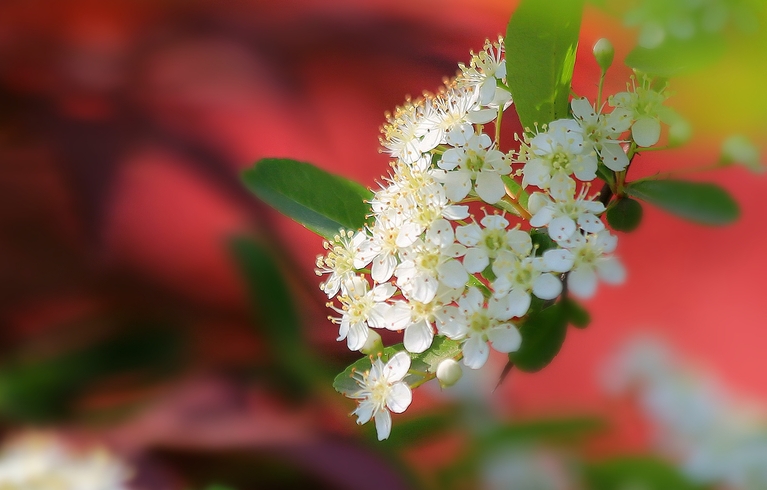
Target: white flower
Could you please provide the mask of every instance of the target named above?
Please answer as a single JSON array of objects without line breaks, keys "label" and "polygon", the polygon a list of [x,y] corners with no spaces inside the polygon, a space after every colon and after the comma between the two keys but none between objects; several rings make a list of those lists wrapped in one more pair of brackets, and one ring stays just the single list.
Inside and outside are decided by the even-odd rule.
[{"label": "white flower", "polygon": [[404,352],[398,352],[384,365],[380,358],[373,361],[370,371],[354,376],[361,389],[349,397],[360,401],[358,406],[352,414],[358,416],[357,423],[361,425],[374,418],[379,441],[388,438],[391,430],[391,416],[389,412],[402,413],[407,409],[412,400],[412,393],[410,388],[403,380],[409,370],[411,362],[409,355]]},{"label": "white flower", "polygon": [[497,351],[505,353],[516,351],[521,344],[521,335],[515,326],[507,321],[509,317],[507,312],[502,305],[491,300],[487,306],[481,292],[476,288],[470,287],[464,296],[458,300],[458,307],[452,306],[446,306],[443,310],[448,319],[440,323],[440,333],[454,340],[463,340],[462,351],[464,358],[464,364],[471,369],[478,369],[486,363],[489,355],[488,341],[492,343],[493,348]]},{"label": "white flower", "polygon": [[396,242],[400,232],[403,221],[401,214],[394,212],[382,219],[378,219],[371,230],[372,237],[358,245],[358,256],[361,261],[368,263],[372,262],[371,271],[371,278],[378,283],[384,283],[391,278],[398,263],[398,253],[400,249]]},{"label": "white flower", "polygon": [[478,101],[480,105],[498,108],[505,105],[511,101],[511,94],[506,90],[498,86],[497,81],[503,81],[506,77],[506,63],[503,55],[504,51],[503,39],[499,37],[498,41],[493,43],[486,39],[483,50],[476,54],[473,53],[468,67],[459,62],[460,74],[457,81],[460,86],[475,88],[478,93]]},{"label": "white flower", "polygon": [[546,131],[539,133],[530,140],[529,145],[520,155],[527,160],[523,169],[523,185],[531,184],[546,190],[552,178],[560,174],[567,176],[574,174],[579,179],[583,181],[591,181],[596,177],[597,165],[596,154],[591,145],[584,142],[582,130],[576,121],[571,119],[560,119],[550,123]]},{"label": "white flower", "polygon": [[356,271],[369,263],[359,253],[360,247],[367,238],[365,233],[340,230],[333,240],[324,242],[324,248],[328,251],[326,257],[318,256],[316,263],[316,275],[330,274],[329,278],[319,287],[331,298],[337,294],[345,281],[355,276]]},{"label": "white flower", "polygon": [[51,435],[31,434],[22,436],[7,443],[0,454],[0,489],[9,490],[129,490],[128,482],[132,472],[105,450],[101,449],[75,452]]},{"label": "white flower", "polygon": [[610,254],[614,251],[617,244],[617,238],[605,230],[595,234],[583,235],[576,233],[569,239],[558,243],[564,248],[548,250],[543,255],[546,264],[553,272],[569,272],[567,279],[568,290],[578,297],[587,298],[592,297],[596,289],[598,277],[610,284],[618,284],[623,282],[625,278],[625,270],[618,260]]},{"label": "white flower", "polygon": [[434,299],[428,302],[423,302],[410,298],[406,301],[398,301],[394,303],[396,320],[395,325],[407,324],[404,328],[403,343],[406,350],[413,353],[422,353],[431,346],[434,336],[434,322],[442,322],[447,320],[443,307],[458,298],[464,290],[463,286],[459,288],[451,288],[440,284]]},{"label": "white flower", "polygon": [[492,147],[493,143],[487,134],[482,133],[478,135],[472,135],[464,146],[448,149],[442,156],[437,165],[442,169],[448,171],[437,178],[444,183],[447,197],[451,200],[457,202],[465,198],[471,190],[473,181],[477,195],[489,204],[497,203],[505,194],[505,188],[501,176],[511,173],[511,168],[503,153]]},{"label": "white flower", "polygon": [[387,124],[382,127],[383,136],[380,141],[385,151],[395,158],[400,158],[404,163],[412,164],[422,156],[423,152],[420,148],[420,136],[418,132],[420,122],[423,118],[424,106],[423,99],[413,102],[407,101],[405,105],[397,108],[394,114],[387,116]]},{"label": "white flower", "polygon": [[339,318],[328,318],[334,323],[339,324],[339,336],[337,340],[347,339],[348,348],[353,351],[362,349],[365,345],[369,334],[369,328],[384,328],[396,330],[405,326],[399,325],[392,306],[386,302],[397,290],[392,284],[379,284],[370,291],[368,283],[363,276],[356,276],[344,282],[345,293],[338,298],[341,303],[342,307],[338,308],[328,302],[328,306],[343,316]]},{"label": "white flower", "polygon": [[528,234],[515,229],[507,230],[509,223],[502,215],[486,215],[480,222],[484,228],[474,223],[458,227],[456,231],[457,240],[468,247],[463,262],[468,272],[473,273],[481,272],[490,264],[490,260],[496,257],[500,251],[512,249],[519,253],[529,253],[528,246],[533,247]]},{"label": "white flower", "polygon": [[440,94],[435,98],[428,100],[432,105],[432,110],[422,119],[421,128],[424,133],[423,140],[431,142],[432,149],[439,144],[448,144],[454,146],[460,146],[465,145],[474,133],[474,123],[483,124],[493,120],[497,115],[497,111],[491,109],[477,110],[478,100],[478,93],[456,87],[450,87],[445,92]]},{"label": "white flower", "polygon": [[558,277],[550,273],[543,258],[526,255],[503,251],[498,256],[493,265],[493,271],[497,279],[492,283],[495,294],[495,300],[506,308],[512,317],[523,317],[527,312],[531,303],[531,293],[541,299],[548,300],[556,298],[562,292],[562,284]]},{"label": "white flower", "polygon": [[589,233],[597,233],[605,229],[604,223],[596,216],[605,211],[605,206],[600,202],[585,198],[589,186],[584,186],[578,196],[573,196],[572,191],[568,198],[553,200],[542,193],[533,193],[529,200],[529,209],[533,216],[530,220],[530,225],[537,228],[548,227],[548,235],[557,242],[571,238],[578,228]]},{"label": "white flower", "polygon": [[454,233],[450,223],[443,219],[439,219],[426,231],[425,240],[418,239],[412,246],[402,250],[401,255],[403,260],[395,270],[397,284],[408,298],[424,303],[430,303],[434,298],[440,283],[451,288],[463,288],[468,280],[468,274],[463,265],[455,259],[463,255],[466,251],[464,246],[454,242]]},{"label": "white flower", "polygon": [[633,85],[632,90],[615,94],[608,98],[609,104],[619,110],[624,110],[630,113],[633,121],[631,132],[634,142],[640,147],[648,147],[657,143],[660,137],[661,129],[660,121],[669,118],[673,112],[662,105],[667,97],[664,91],[657,92],[651,88],[649,79],[644,77],[640,86]]},{"label": "white flower", "polygon": [[598,114],[587,98],[574,98],[571,103],[572,113],[580,125],[587,140],[591,142],[597,153],[601,156],[604,163],[608,168],[616,172],[624,170],[629,164],[628,157],[621,147],[619,136],[631,127],[632,113],[626,109],[618,108],[607,114]]}]

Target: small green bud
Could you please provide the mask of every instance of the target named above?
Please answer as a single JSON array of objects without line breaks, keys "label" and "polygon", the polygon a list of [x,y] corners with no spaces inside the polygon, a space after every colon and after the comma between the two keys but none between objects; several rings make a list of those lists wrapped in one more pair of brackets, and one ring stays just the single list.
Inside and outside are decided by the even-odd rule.
[{"label": "small green bud", "polygon": [[367,339],[360,351],[365,354],[370,355],[375,355],[383,351],[384,347],[381,337],[378,333],[371,329],[369,329]]},{"label": "small green bud", "polygon": [[444,388],[452,386],[461,378],[463,373],[460,365],[454,359],[448,358],[440,362],[437,368],[436,374],[441,387]]},{"label": "small green bud", "polygon": [[605,38],[600,38],[595,44],[593,48],[593,54],[602,71],[607,71],[613,62],[614,54],[614,50],[613,46],[609,40]]}]

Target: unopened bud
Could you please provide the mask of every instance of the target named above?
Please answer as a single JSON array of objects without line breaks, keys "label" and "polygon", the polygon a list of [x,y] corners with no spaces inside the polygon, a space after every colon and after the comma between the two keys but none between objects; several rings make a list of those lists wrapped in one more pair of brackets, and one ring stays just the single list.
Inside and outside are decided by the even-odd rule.
[{"label": "unopened bud", "polygon": [[602,71],[606,71],[612,64],[614,56],[614,50],[613,46],[609,40],[605,38],[600,38],[595,44],[593,48],[593,54]]},{"label": "unopened bud", "polygon": [[371,329],[369,329],[367,339],[360,351],[365,354],[370,355],[375,355],[383,351],[384,347],[381,337],[378,333]]},{"label": "unopened bud", "polygon": [[437,368],[436,375],[441,387],[444,388],[452,386],[461,378],[463,373],[460,365],[453,359],[448,358],[440,362]]}]

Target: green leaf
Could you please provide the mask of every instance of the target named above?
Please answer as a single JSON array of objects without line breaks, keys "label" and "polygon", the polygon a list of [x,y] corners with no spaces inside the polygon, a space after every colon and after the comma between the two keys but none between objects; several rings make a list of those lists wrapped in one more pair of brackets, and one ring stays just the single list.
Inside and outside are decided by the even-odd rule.
[{"label": "green leaf", "polygon": [[525,191],[519,183],[511,177],[507,175],[503,175],[502,179],[505,185],[510,192],[517,197],[519,204],[526,209],[528,209],[529,194]]},{"label": "green leaf", "polygon": [[275,264],[275,257],[262,245],[247,237],[235,237],[229,240],[229,248],[239,271],[245,282],[251,303],[256,309],[257,323],[266,334],[281,356],[293,354],[301,339],[300,324],[289,288],[281,272]]},{"label": "green leaf", "polygon": [[42,358],[19,358],[0,367],[0,414],[16,420],[33,421],[48,421],[57,420],[73,415],[77,399],[95,385],[106,382],[113,376],[132,376],[139,380],[169,373],[175,369],[181,360],[182,341],[178,333],[171,329],[160,329],[155,325],[130,325],[125,326],[133,329],[104,338],[82,347]]},{"label": "green leaf", "polygon": [[[455,358],[461,351],[461,342],[450,339],[446,337],[439,336],[434,338],[432,345],[425,352],[418,354],[409,353],[411,360],[411,370],[425,373],[434,374],[441,361],[448,358]],[[355,372],[363,373],[371,368],[372,364],[371,356],[367,356],[360,359],[349,366],[335,378],[333,386],[336,391],[348,396],[359,390],[359,386],[353,378]],[[384,349],[380,359],[385,362],[396,353],[405,350],[402,343]],[[408,384],[423,381],[424,376],[410,373],[404,379]]]},{"label": "green leaf", "polygon": [[536,123],[541,126],[557,119],[568,117],[570,88],[575,61],[583,4],[583,0],[522,0],[513,14],[508,24],[505,40],[507,79],[518,115],[523,126],[527,129],[532,129]]},{"label": "green leaf", "polygon": [[310,164],[286,159],[262,159],[251,168],[244,171],[242,177],[244,184],[260,199],[282,213],[314,232],[330,239],[342,228],[354,231],[363,227],[370,212],[369,206],[365,201],[371,199],[372,193],[361,185],[355,182],[327,172]]},{"label": "green leaf", "polygon": [[509,354],[509,358],[515,367],[525,372],[536,372],[548,365],[559,352],[565,338],[568,319],[568,313],[561,303],[557,303],[530,315],[520,328],[520,332],[522,336],[522,343],[519,350]]},{"label": "green leaf", "polygon": [[616,201],[614,205],[608,208],[607,213],[607,221],[614,230],[625,232],[630,232],[636,229],[641,222],[643,211],[641,204],[637,201],[629,198],[621,198]]},{"label": "green leaf", "polygon": [[715,184],[692,182],[676,180],[643,180],[629,183],[625,192],[631,196],[653,204],[680,217],[699,223],[709,225],[722,225],[731,223],[739,217],[739,207],[730,195],[723,189]]},{"label": "green leaf", "polygon": [[549,235],[547,229],[531,229],[530,234],[532,241],[534,247],[535,247],[537,256],[541,256],[544,252],[550,249],[557,248],[557,246],[553,239]]},{"label": "green leaf", "polygon": [[577,328],[585,328],[589,325],[591,318],[587,310],[575,300],[569,297],[562,300],[562,306],[565,310],[567,316],[568,322]]},{"label": "green leaf", "polygon": [[646,74],[669,78],[692,72],[700,69],[720,58],[726,51],[726,45],[718,35],[699,35],[690,39],[679,39],[668,35],[665,41],[657,47],[650,49],[638,46],[631,51],[625,58],[625,63],[630,67]]},{"label": "green leaf", "polygon": [[623,456],[587,466],[584,473],[585,480],[589,483],[585,486],[591,490],[612,490],[624,488],[634,488],[646,490],[701,490],[707,487],[697,485],[686,479],[678,469],[666,462],[653,457],[643,456]]}]

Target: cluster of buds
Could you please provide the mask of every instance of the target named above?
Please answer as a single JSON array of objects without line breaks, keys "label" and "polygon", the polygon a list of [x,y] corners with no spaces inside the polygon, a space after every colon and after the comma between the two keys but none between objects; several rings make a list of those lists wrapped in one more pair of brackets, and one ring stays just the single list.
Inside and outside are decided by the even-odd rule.
[{"label": "cluster of buds", "polygon": [[514,103],[507,83],[503,41],[485,45],[438,93],[411,100],[388,116],[381,141],[384,151],[392,156],[391,170],[370,202],[373,215],[365,230],[342,230],[326,245],[327,253],[317,258],[317,272],[328,276],[320,286],[332,301],[327,305],[338,314],[329,318],[340,327],[338,340],[345,340],[350,350],[367,352],[380,338],[375,329],[403,332],[402,350],[384,364],[379,358],[365,374],[355,376],[360,391],[349,395],[360,401],[358,423],[375,418],[380,440],[389,436],[391,411],[404,412],[413,396],[404,378],[410,365],[409,355],[427,352],[438,335],[460,343],[460,352],[443,368],[434,371],[444,387],[461,377],[457,361],[474,370],[486,364],[491,348],[504,354],[518,350],[523,340],[518,327],[529,313],[534,302],[553,302],[568,292],[583,299],[594,295],[599,281],[614,284],[622,282],[626,272],[613,254],[618,241],[601,220],[606,207],[591,185],[601,165],[614,172],[624,171],[631,161],[630,148],[657,143],[657,109],[665,96],[643,83],[609,98],[610,112],[582,97],[571,100],[572,118],[557,120],[517,137],[518,147],[504,150],[500,142],[502,113]]}]

